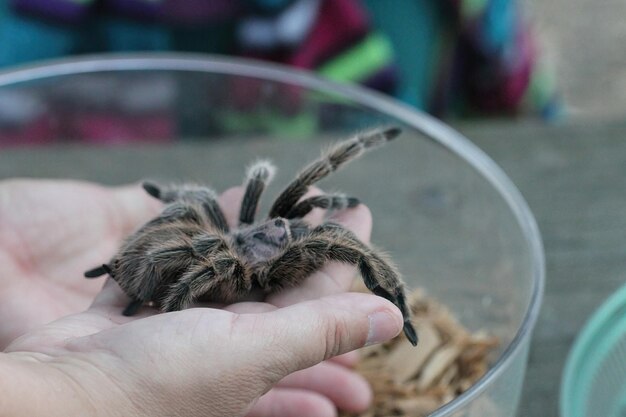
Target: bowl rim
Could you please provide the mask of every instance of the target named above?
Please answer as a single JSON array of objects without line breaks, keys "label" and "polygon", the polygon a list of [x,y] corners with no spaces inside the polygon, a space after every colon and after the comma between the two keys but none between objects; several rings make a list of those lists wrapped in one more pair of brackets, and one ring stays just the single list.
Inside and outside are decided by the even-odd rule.
[{"label": "bowl rim", "polygon": [[[587,415],[588,410],[584,407],[591,396],[589,392],[584,392],[589,384],[593,383],[596,373],[604,363],[607,348],[612,349],[622,337],[626,322],[624,315],[626,308],[626,285],[622,285],[603,301],[587,320],[578,334],[567,356],[561,378],[559,397],[559,409],[561,417],[575,417]],[[600,354],[604,351],[605,355]]]},{"label": "bowl rim", "polygon": [[30,81],[66,75],[111,71],[155,71],[206,72],[260,78],[278,82],[295,84],[309,89],[342,96],[371,109],[390,115],[419,132],[427,138],[451,151],[471,166],[498,191],[518,222],[528,247],[532,265],[532,281],[530,300],[517,333],[490,369],[473,385],[458,397],[434,411],[429,417],[443,417],[469,404],[496,381],[498,376],[505,372],[529,340],[538,317],[543,297],[545,281],[545,262],[542,239],[534,217],[522,195],[498,165],[481,150],[461,134],[437,119],[391,97],[357,85],[336,83],[323,78],[309,71],[251,59],[227,57],[218,55],[172,52],[143,52],[87,55],[42,61],[37,63],[13,67],[0,72],[0,87]]}]

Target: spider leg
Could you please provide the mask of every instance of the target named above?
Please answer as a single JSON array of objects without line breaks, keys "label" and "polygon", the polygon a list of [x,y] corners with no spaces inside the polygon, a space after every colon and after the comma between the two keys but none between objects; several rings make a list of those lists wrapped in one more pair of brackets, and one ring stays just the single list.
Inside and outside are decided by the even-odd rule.
[{"label": "spider leg", "polygon": [[143,227],[143,229],[154,226],[177,222],[182,220],[187,223],[192,223],[198,225],[203,225],[203,217],[197,206],[181,201],[174,201],[176,202],[169,203],[163,210],[160,215],[149,222]]},{"label": "spider leg", "polygon": [[361,202],[356,198],[352,197],[348,197],[342,194],[333,194],[331,195],[321,195],[308,198],[300,202],[291,209],[286,216],[287,219],[301,218],[307,215],[314,208],[338,210],[355,207]]},{"label": "spider leg", "polygon": [[179,280],[172,284],[162,301],[160,306],[162,311],[178,311],[186,308],[201,296],[217,302],[232,302],[246,294],[251,290],[251,283],[250,276],[237,259],[227,254],[215,259],[212,263],[206,262],[198,262],[187,271]]},{"label": "spider leg", "polygon": [[[380,296],[394,303],[400,310],[404,319],[403,330],[409,341],[416,347],[418,340],[417,333],[410,320],[411,314],[407,304],[403,286],[399,280],[397,273],[393,273],[393,269],[374,253],[370,254],[373,259],[378,258],[375,262],[369,262],[362,258],[359,264],[359,269],[363,278],[366,287],[376,295]],[[392,272],[392,275],[385,276],[383,272],[383,280],[378,281],[376,270],[372,266],[376,263],[384,267],[380,269],[388,269],[386,273]],[[386,280],[395,280],[395,289],[387,289],[380,283]],[[379,274],[383,271],[379,269]]]},{"label": "spider leg", "polygon": [[144,182],[142,185],[147,193],[165,203],[181,202],[195,204],[199,204],[202,208],[209,221],[220,230],[224,232],[228,232],[228,226],[224,215],[218,204],[216,193],[208,187],[191,185],[162,187],[150,182]]},{"label": "spider leg", "polygon": [[101,276],[107,274],[111,275],[111,268],[106,264],[102,264],[101,266],[91,269],[85,272],[84,275],[85,278],[96,278]]},{"label": "spider leg", "polygon": [[270,211],[269,218],[286,217],[289,212],[300,199],[307,191],[309,186],[317,182],[338,169],[347,163],[363,154],[367,149],[379,146],[398,136],[401,132],[399,128],[390,128],[386,129],[378,129],[360,134],[355,137],[337,144],[319,159],[313,162],[297,175],[296,179],[291,182],[279,196],[274,203]]},{"label": "spider leg", "polygon": [[[216,258],[216,262],[226,256],[232,256],[227,243],[223,236],[206,233],[199,233],[189,239],[173,239],[166,243],[158,246],[146,252],[146,267],[143,271],[144,276],[154,276],[154,282],[149,285],[142,285],[142,287],[156,287],[164,278],[166,282],[173,282],[177,280],[180,275],[194,267],[197,263],[207,259],[211,259]],[[140,298],[150,300],[154,291],[148,293],[142,292],[140,288],[138,292]]]},{"label": "spider leg", "polygon": [[245,183],[246,183],[245,193],[242,201],[239,219],[240,224],[251,224],[253,223],[258,204],[262,193],[273,177],[275,170],[274,166],[267,161],[258,161],[247,170]]},{"label": "spider leg", "polygon": [[189,239],[179,238],[157,243],[154,248],[147,248],[141,260],[134,254],[122,259],[121,262],[116,262],[119,268],[118,277],[126,277],[122,280],[117,280],[132,300],[123,312],[124,316],[130,316],[135,314],[144,302],[153,301],[161,296],[163,286],[177,278],[181,272],[187,270],[196,258],[193,246]]},{"label": "spider leg", "polygon": [[[101,266],[87,271],[83,274],[87,278],[95,278],[105,274],[108,274],[112,276],[112,270],[106,263]],[[121,313],[125,316],[131,316],[135,314],[142,305],[144,301],[140,299],[133,299]]]},{"label": "spider leg", "polygon": [[312,273],[318,270],[328,261],[337,261],[357,266],[368,289],[377,295],[386,298],[398,307],[404,316],[404,332],[408,339],[413,345],[417,344],[418,338],[415,330],[411,322],[411,314],[406,302],[403,285],[398,272],[381,254],[363,244],[354,234],[338,225],[330,223],[325,223],[314,229],[311,234],[293,243],[276,259],[269,261],[259,274],[258,281],[267,292],[298,284]]},{"label": "spider leg", "polygon": [[131,316],[135,315],[143,303],[143,300],[135,299],[130,302],[124,310],[123,309],[122,315],[127,316]]},{"label": "spider leg", "polygon": [[200,264],[192,268],[179,279],[176,283],[172,285],[167,294],[161,303],[161,310],[165,312],[182,310],[188,307],[193,301],[195,297],[208,292],[216,285],[215,274],[215,270],[210,266]]}]

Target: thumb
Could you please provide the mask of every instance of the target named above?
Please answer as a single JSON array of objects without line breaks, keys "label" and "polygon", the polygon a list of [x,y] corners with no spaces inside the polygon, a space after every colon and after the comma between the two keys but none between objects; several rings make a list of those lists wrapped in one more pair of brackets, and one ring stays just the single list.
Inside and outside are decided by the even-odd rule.
[{"label": "thumb", "polygon": [[253,341],[256,353],[254,360],[263,378],[269,378],[270,385],[298,370],[305,369],[332,357],[372,344],[383,342],[395,336],[402,330],[403,320],[400,311],[390,302],[380,297],[368,294],[344,293],[297,304],[270,312],[260,314],[240,315],[231,334],[249,343]]}]

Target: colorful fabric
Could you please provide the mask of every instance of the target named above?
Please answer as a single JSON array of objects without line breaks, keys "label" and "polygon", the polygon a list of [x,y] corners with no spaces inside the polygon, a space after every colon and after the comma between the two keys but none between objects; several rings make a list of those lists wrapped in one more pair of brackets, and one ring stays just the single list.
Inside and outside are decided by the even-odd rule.
[{"label": "colorful fabric", "polygon": [[[394,96],[416,107],[441,117],[534,114],[550,119],[558,115],[560,107],[553,76],[542,64],[536,42],[517,0],[246,0],[0,0],[0,67],[73,54],[113,51],[147,51],[176,50],[226,54],[257,58],[315,71],[320,75],[339,82],[359,83]],[[236,112],[256,106],[262,94],[252,82],[234,87]],[[300,93],[293,88],[285,92],[289,98],[277,119],[286,122],[297,113]],[[165,135],[172,130],[172,122],[158,123],[153,130]],[[33,119],[41,126],[47,125],[34,110]],[[241,115],[231,114],[228,119],[242,124]],[[310,126],[312,121],[298,120],[293,126]],[[270,124],[271,115],[264,114],[262,123]],[[101,114],[96,120],[109,120]]]},{"label": "colorful fabric", "polygon": [[62,21],[78,23],[96,13],[117,13],[124,16],[136,18],[147,21],[186,24],[203,24],[207,21],[232,18],[240,12],[241,6],[240,2],[228,0],[102,0],[10,0],[15,10],[52,19],[58,19]]},{"label": "colorful fabric", "polygon": [[431,111],[443,117],[451,108],[460,107],[465,113],[486,114],[512,114],[533,111],[548,119],[558,116],[560,106],[554,83],[551,79],[546,68],[542,65],[535,39],[518,3],[510,0],[447,0],[447,6],[444,10],[450,20],[452,30],[458,33],[453,47],[449,48],[450,58],[442,60],[437,82],[439,90],[447,92],[436,97],[437,101]]}]

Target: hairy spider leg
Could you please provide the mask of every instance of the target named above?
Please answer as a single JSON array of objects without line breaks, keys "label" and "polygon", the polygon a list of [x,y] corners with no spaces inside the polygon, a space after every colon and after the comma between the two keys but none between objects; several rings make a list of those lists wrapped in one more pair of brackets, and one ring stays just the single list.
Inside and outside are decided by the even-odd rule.
[{"label": "hairy spider leg", "polygon": [[[403,316],[404,321],[403,326],[403,330],[407,338],[414,347],[418,342],[418,336],[415,329],[412,324],[410,317],[410,311],[407,305],[403,287],[398,285],[394,290],[389,290],[380,285],[380,283],[376,278],[376,272],[372,267],[372,263],[362,257],[358,265],[366,287],[376,295],[380,296],[394,303],[400,310]],[[384,262],[378,257],[378,263],[384,264]],[[372,258],[377,258],[376,254],[372,254]]]},{"label": "hairy spider leg", "polygon": [[87,278],[96,278],[106,274],[111,274],[111,268],[106,264],[102,264],[102,265],[89,270],[84,273],[84,277]]},{"label": "hairy spider leg", "polygon": [[320,158],[307,166],[297,176],[285,189],[279,196],[274,203],[270,211],[269,218],[286,217],[289,212],[300,199],[307,191],[310,186],[338,169],[347,163],[363,154],[366,150],[382,145],[396,137],[400,134],[401,130],[395,127],[386,129],[378,129],[360,134],[355,137],[339,143],[334,146]]},{"label": "hairy spider leg", "polygon": [[144,278],[139,280],[132,280],[138,284],[128,289],[130,293],[135,294],[134,298],[124,311],[123,315],[133,315],[144,302],[153,300],[158,287],[165,282],[175,282],[181,272],[191,270],[205,258],[227,249],[226,241],[222,236],[203,233],[195,236],[191,241],[180,239],[172,239],[156,249],[148,250],[145,255],[145,261],[142,268],[138,268],[133,274]]},{"label": "hairy spider leg", "polygon": [[392,265],[373,250],[364,245],[360,240],[349,231],[336,224],[326,223],[314,229],[309,236],[294,242],[276,259],[269,261],[266,265],[258,274],[258,280],[265,291],[270,292],[290,286],[296,286],[312,273],[318,270],[328,261],[337,261],[357,266],[368,289],[377,295],[386,298],[399,308],[404,318],[403,330],[409,341],[415,346],[418,341],[417,334],[411,322],[411,314],[406,303],[403,286],[398,273]]},{"label": "hairy spider leg", "polygon": [[161,309],[166,312],[171,311],[176,311],[181,310],[187,307],[192,303],[195,296],[208,292],[215,286],[216,282],[213,278],[215,278],[215,270],[211,266],[201,265],[197,265],[186,273],[171,287],[161,305]]},{"label": "hairy spider leg", "polygon": [[[106,263],[101,266],[87,271],[83,274],[87,278],[95,278],[105,274],[112,276],[112,270]],[[144,302],[144,300],[137,298],[133,298],[130,302],[125,308],[122,313],[125,316],[131,316],[135,314],[139,309]]]},{"label": "hairy spider leg", "polygon": [[141,306],[143,305],[144,301],[142,300],[137,299],[131,301],[124,310],[123,309],[122,315],[127,316],[132,316],[136,314]]},{"label": "hairy spider leg", "polygon": [[200,263],[189,269],[179,280],[172,284],[161,303],[161,310],[165,312],[182,310],[190,306],[198,297],[203,296],[227,302],[234,301],[248,293],[251,289],[251,283],[246,271],[237,258],[227,254],[210,263],[206,262]]},{"label": "hairy spider leg", "polygon": [[229,229],[224,215],[218,203],[216,193],[208,187],[190,185],[162,187],[150,182],[145,182],[141,185],[147,193],[165,203],[179,202],[188,203],[195,203],[201,206],[210,222],[219,230],[227,233]]},{"label": "hairy spider leg", "polygon": [[257,208],[261,195],[266,187],[273,179],[275,168],[270,162],[262,160],[255,163],[249,167],[246,174],[245,185],[246,183],[245,193],[242,201],[239,219],[240,224],[247,225],[253,223]]},{"label": "hairy spider leg", "polygon": [[314,196],[303,200],[293,207],[288,213],[286,217],[288,219],[301,218],[307,215],[314,208],[337,210],[348,208],[356,207],[360,202],[356,197],[348,197],[343,194],[328,194],[324,195]]}]

